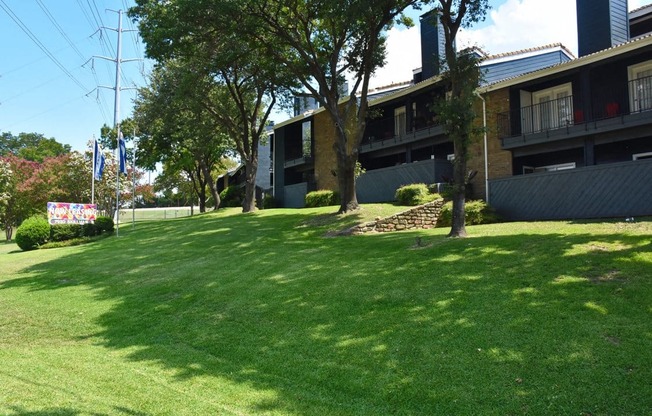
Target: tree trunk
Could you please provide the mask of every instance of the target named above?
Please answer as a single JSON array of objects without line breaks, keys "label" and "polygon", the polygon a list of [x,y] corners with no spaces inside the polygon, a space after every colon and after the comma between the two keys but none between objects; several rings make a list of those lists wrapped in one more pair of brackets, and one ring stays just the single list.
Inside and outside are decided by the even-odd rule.
[{"label": "tree trunk", "polygon": [[[364,127],[359,124],[357,119],[351,119],[350,112],[346,121],[347,115],[335,114],[337,110],[332,110],[332,116],[336,129],[336,136],[337,140],[334,146],[337,160],[337,178],[340,197],[340,206],[338,214],[354,211],[359,209],[359,204],[357,198],[355,176],[355,169],[358,158],[358,145],[361,139],[363,133]],[[351,129],[346,128],[355,122],[355,126]]]},{"label": "tree trunk", "polygon": [[448,236],[451,237],[466,237],[467,235],[465,227],[465,199],[466,177],[466,156],[464,151],[460,148],[461,146],[456,139],[454,142],[455,150],[455,159],[453,165],[453,177],[454,181],[453,188],[453,195],[452,200],[453,204],[452,217],[452,226]]},{"label": "tree trunk", "polygon": [[245,161],[245,193],[243,203],[243,213],[249,212],[253,212],[256,210],[255,199],[255,182],[257,170],[257,159],[249,161]]},{"label": "tree trunk", "polygon": [[221,202],[220,198],[215,182],[214,182],[210,171],[207,165],[203,159],[200,159],[200,166],[212,197],[213,197],[214,201],[214,210],[217,211]]},{"label": "tree trunk", "polygon": [[340,195],[340,207],[338,213],[344,213],[354,211],[360,208],[357,199],[355,179],[355,168],[357,160],[357,154],[353,155],[342,155],[338,152],[337,162],[338,166],[337,172],[338,178],[338,183]]},{"label": "tree trunk", "polygon": [[199,202],[199,212],[201,213],[205,213],[206,211],[206,189],[205,185],[202,180],[200,182],[201,186],[198,190],[197,194]]},{"label": "tree trunk", "polygon": [[13,234],[13,227],[10,225],[6,225],[5,228],[6,241],[11,241]]}]

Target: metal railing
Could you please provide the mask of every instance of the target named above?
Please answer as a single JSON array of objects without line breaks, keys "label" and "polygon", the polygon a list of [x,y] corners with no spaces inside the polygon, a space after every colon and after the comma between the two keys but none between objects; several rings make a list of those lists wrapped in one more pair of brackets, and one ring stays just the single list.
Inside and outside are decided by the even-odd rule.
[{"label": "metal railing", "polygon": [[574,123],[573,114],[573,95],[564,97],[521,108],[520,112],[522,133],[534,133],[566,127]]},{"label": "metal railing", "polygon": [[644,77],[630,81],[628,87],[630,102],[630,112],[635,113],[652,110],[652,75],[647,77]]},{"label": "metal railing", "polygon": [[497,125],[500,138],[505,138],[548,131],[567,127],[573,125],[609,119],[652,110],[652,76],[646,76],[628,82],[627,94],[620,88],[600,88],[593,91],[590,103],[573,103],[573,95],[533,105],[510,111],[497,114]]}]

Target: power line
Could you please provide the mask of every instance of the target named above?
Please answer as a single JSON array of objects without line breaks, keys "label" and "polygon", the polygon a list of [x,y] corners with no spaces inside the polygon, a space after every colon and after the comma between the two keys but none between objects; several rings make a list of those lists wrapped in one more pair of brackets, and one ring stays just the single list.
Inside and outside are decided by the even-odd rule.
[{"label": "power line", "polygon": [[85,59],[83,54],[81,52],[71,40],[60,25],[58,23],[47,7],[43,4],[41,0],[35,0],[41,9],[45,14],[50,21],[61,35],[64,39],[73,49],[75,51],[82,61]]},{"label": "power line", "polygon": [[0,6],[7,14],[19,27],[48,57],[55,64],[77,85],[83,90],[87,92],[87,88],[65,68],[65,67],[49,50],[31,31],[3,0],[0,0]]}]

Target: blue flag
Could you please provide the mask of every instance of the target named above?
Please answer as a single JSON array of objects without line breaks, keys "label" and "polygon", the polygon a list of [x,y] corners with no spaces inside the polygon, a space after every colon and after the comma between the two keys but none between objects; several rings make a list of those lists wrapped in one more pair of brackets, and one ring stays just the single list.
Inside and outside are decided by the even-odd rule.
[{"label": "blue flag", "polygon": [[94,178],[97,180],[101,180],[105,164],[105,157],[101,150],[101,149],[97,140],[94,140],[94,150],[93,154],[94,160]]},{"label": "blue flag", "polygon": [[127,174],[126,153],[126,143],[121,134],[119,140],[119,156],[120,164],[119,169],[120,173]]}]

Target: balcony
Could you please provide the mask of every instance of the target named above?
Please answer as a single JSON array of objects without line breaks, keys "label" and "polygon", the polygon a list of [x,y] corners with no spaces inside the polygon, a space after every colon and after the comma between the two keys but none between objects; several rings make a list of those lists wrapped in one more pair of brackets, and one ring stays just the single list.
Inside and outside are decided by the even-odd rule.
[{"label": "balcony", "polygon": [[652,76],[630,81],[626,92],[616,90],[593,94],[589,103],[583,105],[571,95],[510,111],[497,114],[497,128],[504,150],[535,144],[584,136],[589,134],[619,130],[625,128],[644,126],[652,124]]},{"label": "balcony", "polygon": [[310,156],[301,156],[303,157],[292,158],[294,159],[286,160],[284,163],[284,168],[297,167],[307,165],[311,165],[313,162],[313,158]]},{"label": "balcony", "polygon": [[413,123],[409,132],[404,113],[396,117],[392,117],[368,122],[363,141],[360,147],[360,153],[365,153],[376,150],[415,142],[426,139],[444,135],[444,130],[441,125],[433,124],[429,125],[416,119]]}]

